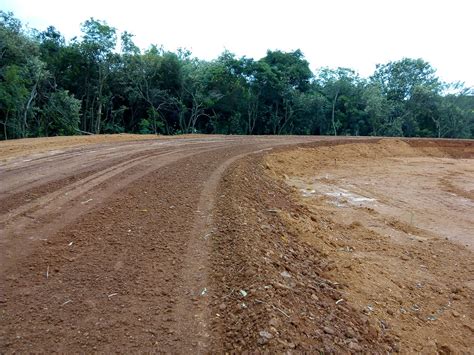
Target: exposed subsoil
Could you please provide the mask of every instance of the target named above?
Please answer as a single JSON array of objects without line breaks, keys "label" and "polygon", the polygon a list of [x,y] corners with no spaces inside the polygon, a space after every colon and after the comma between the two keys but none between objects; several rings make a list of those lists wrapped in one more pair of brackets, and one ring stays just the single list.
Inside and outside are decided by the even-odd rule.
[{"label": "exposed subsoil", "polygon": [[[179,139],[155,139],[144,141],[104,141],[69,147],[67,141],[47,148],[40,142],[0,155],[0,262],[0,352],[105,352],[162,351],[166,352],[315,351],[333,352],[472,351],[472,299],[473,261],[468,238],[455,239],[455,235],[439,235],[415,213],[415,226],[396,218],[394,210],[368,210],[379,228],[385,217],[399,233],[392,238],[367,225],[371,218],[359,213],[362,207],[336,207],[326,195],[304,197],[296,184],[314,183],[310,178],[331,169],[314,153],[321,149],[338,150],[341,143],[369,147],[378,145],[378,139],[339,139],[319,137],[190,137]],[[410,141],[411,148],[419,152],[410,163],[424,164],[426,145],[436,144],[453,166],[441,174],[444,160],[436,167],[439,189],[472,201],[470,179],[465,180],[470,168],[456,163],[472,158],[472,142],[450,141]],[[303,170],[297,159],[291,158],[297,144],[313,167]],[[345,222],[351,210],[360,221]],[[392,174],[374,169],[374,173],[385,179]],[[451,212],[453,218],[466,212]],[[0,149],[10,150],[5,143]]]},{"label": "exposed subsoil", "polygon": [[474,351],[474,200],[472,196],[474,189],[474,142],[382,140],[368,144],[346,144],[335,147],[301,148],[270,155],[265,159],[270,171],[279,181],[292,188],[293,199],[305,211],[299,214],[287,209],[280,212],[288,232],[298,236],[325,256],[326,277],[341,285],[341,304],[347,303],[366,316],[380,334],[389,335],[397,340],[400,351],[429,353],[442,352],[470,353]]}]

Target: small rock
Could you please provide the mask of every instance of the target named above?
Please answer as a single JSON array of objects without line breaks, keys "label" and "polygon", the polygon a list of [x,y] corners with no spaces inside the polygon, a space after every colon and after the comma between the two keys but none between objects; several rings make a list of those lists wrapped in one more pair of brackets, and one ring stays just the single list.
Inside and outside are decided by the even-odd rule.
[{"label": "small rock", "polygon": [[[289,340],[285,340],[276,338],[277,342],[288,348],[293,349],[296,347],[296,346],[297,345]],[[290,352],[285,353],[287,354]]]},{"label": "small rock", "polygon": [[392,316],[394,315],[394,311],[390,309],[388,309],[387,311],[387,315],[388,314]]},{"label": "small rock", "polygon": [[326,325],[323,329],[323,331],[327,334],[334,335],[335,333],[335,332],[334,328],[327,326]]},{"label": "small rock", "polygon": [[460,317],[460,313],[456,312],[458,311],[452,310],[452,312],[451,312],[453,316],[457,318]]},{"label": "small rock", "polygon": [[281,323],[279,319],[274,317],[275,318],[273,318],[269,321],[269,325],[276,328],[280,326]]},{"label": "small rock", "polygon": [[288,287],[288,285],[284,285],[278,282],[276,282],[272,285],[276,288],[284,289],[289,290],[293,289],[292,288],[291,283]]},{"label": "small rock", "polygon": [[226,308],[226,307],[225,303],[221,303],[219,306],[220,311],[221,310],[225,310]]},{"label": "small rock", "polygon": [[385,330],[390,328],[390,326],[388,322],[384,320],[380,320],[380,324],[382,329]]},{"label": "small rock", "polygon": [[391,346],[393,351],[397,353],[401,352],[400,351],[400,344],[397,342],[396,342],[391,345],[393,346]]},{"label": "small rock", "polygon": [[455,351],[450,345],[444,344],[438,347],[438,353],[441,354],[451,354],[455,353]]},{"label": "small rock", "polygon": [[362,347],[354,341],[352,341],[348,344],[348,348],[354,351],[358,352],[362,351]]},{"label": "small rock", "polygon": [[349,327],[348,327],[345,332],[347,337],[352,338],[356,338],[357,334],[355,332],[353,328]]},{"label": "small rock", "polygon": [[259,334],[262,337],[268,339],[272,339],[273,337],[273,336],[270,332],[263,330],[264,331],[260,331]]},{"label": "small rock", "polygon": [[285,278],[291,278],[291,275],[286,271],[284,271],[280,273],[281,276]]},{"label": "small rock", "polygon": [[316,301],[319,301],[319,298],[313,293],[311,296],[312,299]]}]

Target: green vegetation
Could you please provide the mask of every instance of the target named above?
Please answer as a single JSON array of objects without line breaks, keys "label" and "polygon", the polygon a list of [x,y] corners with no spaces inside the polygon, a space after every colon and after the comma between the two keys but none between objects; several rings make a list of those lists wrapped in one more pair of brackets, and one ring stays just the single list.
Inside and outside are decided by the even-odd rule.
[{"label": "green vegetation", "polygon": [[431,65],[421,59],[404,59],[379,65],[371,78],[362,78],[353,70],[345,68],[332,69],[322,68],[313,74],[300,49],[293,52],[271,51],[262,59],[239,58],[227,51],[214,61],[199,60],[183,49],[175,53],[153,46],[142,53],[134,43],[132,35],[124,31],[120,37],[121,50],[117,52],[118,36],[116,29],[101,21],[90,19],[82,24],[82,38],[74,38],[68,43],[53,26],[42,32],[25,29],[12,13],[0,12],[0,139],[87,133],[117,133],[126,132],[171,134],[195,132],[227,134],[291,134],[370,135],[473,138],[474,134],[474,92],[458,84],[448,84],[440,81]]}]

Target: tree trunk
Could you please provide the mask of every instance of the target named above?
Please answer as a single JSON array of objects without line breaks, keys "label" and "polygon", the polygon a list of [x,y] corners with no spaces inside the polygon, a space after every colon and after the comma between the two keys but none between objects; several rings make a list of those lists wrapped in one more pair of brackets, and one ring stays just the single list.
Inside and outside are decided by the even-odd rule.
[{"label": "tree trunk", "polygon": [[95,130],[96,134],[99,134],[100,132],[101,119],[102,111],[102,104],[100,96],[99,98],[99,105],[97,115],[96,126]]},{"label": "tree trunk", "polygon": [[7,131],[7,127],[9,112],[7,109],[5,120],[3,123],[3,127],[5,140],[8,140]]},{"label": "tree trunk", "polygon": [[251,135],[252,135],[256,124],[258,108],[258,103],[252,103],[248,104],[247,112],[248,120],[248,134]]},{"label": "tree trunk", "polygon": [[255,117],[253,113],[252,113],[250,109],[248,111],[248,134],[251,135],[252,135],[254,129],[255,123]]},{"label": "tree trunk", "polygon": [[153,126],[153,132],[156,136],[157,132],[157,126],[156,119],[157,113],[154,106],[152,106],[152,118],[153,122],[151,123],[153,123],[152,128]]},{"label": "tree trunk", "polygon": [[97,135],[98,134],[100,133],[101,120],[102,116],[102,110],[103,102],[102,104],[103,98],[102,100],[103,94],[103,90],[109,73],[107,73],[105,68],[100,66],[104,64],[100,62],[99,67],[99,75],[98,82],[99,80],[98,89],[98,110],[96,124],[95,130]]},{"label": "tree trunk", "polygon": [[291,122],[292,119],[295,112],[293,110],[290,104],[286,99],[285,102],[285,110],[283,124],[279,125],[278,134],[279,135],[281,135],[283,131],[287,124]]},{"label": "tree trunk", "polygon": [[255,101],[251,100],[252,96],[250,89],[249,89],[248,93],[250,98],[247,106],[248,126],[248,134],[251,135],[253,134],[255,128],[258,115],[259,101],[259,94],[255,95]]},{"label": "tree trunk", "polygon": [[435,119],[435,123],[437,128],[438,138],[441,138],[441,118],[439,117],[436,121]]},{"label": "tree trunk", "polygon": [[333,128],[334,136],[337,136],[337,132],[335,122],[335,108],[337,100],[339,93],[339,91],[337,91],[334,98],[332,108],[332,124]]},{"label": "tree trunk", "polygon": [[95,124],[95,133],[98,134],[100,133],[100,129],[102,113],[102,105],[103,107],[102,101],[103,81],[101,71],[99,68],[99,80],[98,101],[98,107],[97,116]]},{"label": "tree trunk", "polygon": [[37,84],[35,84],[32,89],[29,100],[28,101],[24,112],[23,119],[22,136],[25,137],[26,129],[28,126],[27,121],[27,117],[30,106],[37,94],[36,90],[37,86]]}]

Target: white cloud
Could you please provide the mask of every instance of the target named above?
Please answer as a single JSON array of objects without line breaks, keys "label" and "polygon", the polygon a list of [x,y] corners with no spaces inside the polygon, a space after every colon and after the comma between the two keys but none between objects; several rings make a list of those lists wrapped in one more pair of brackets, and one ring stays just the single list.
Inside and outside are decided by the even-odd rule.
[{"label": "white cloud", "polygon": [[461,80],[474,87],[474,50],[472,46],[472,18],[474,2],[470,0],[429,1],[425,0],[343,0],[336,1],[302,0],[281,1],[259,0],[228,1],[224,0],[175,0],[171,1],[151,0],[120,1],[100,0],[67,1],[62,0],[0,0],[0,7],[5,10],[11,10],[23,21],[41,30],[50,25],[54,25],[68,38],[80,34],[80,23],[90,17],[106,20],[112,26],[135,33],[138,46],[146,47],[153,42],[172,50],[182,46],[191,49],[196,56],[207,59],[216,58],[225,48],[238,54],[256,58],[264,56],[267,49],[290,50],[300,48],[305,54],[313,69],[320,66],[342,66],[354,68],[365,76],[372,74],[376,64],[407,57],[422,57],[433,65],[442,79],[448,81]]}]

